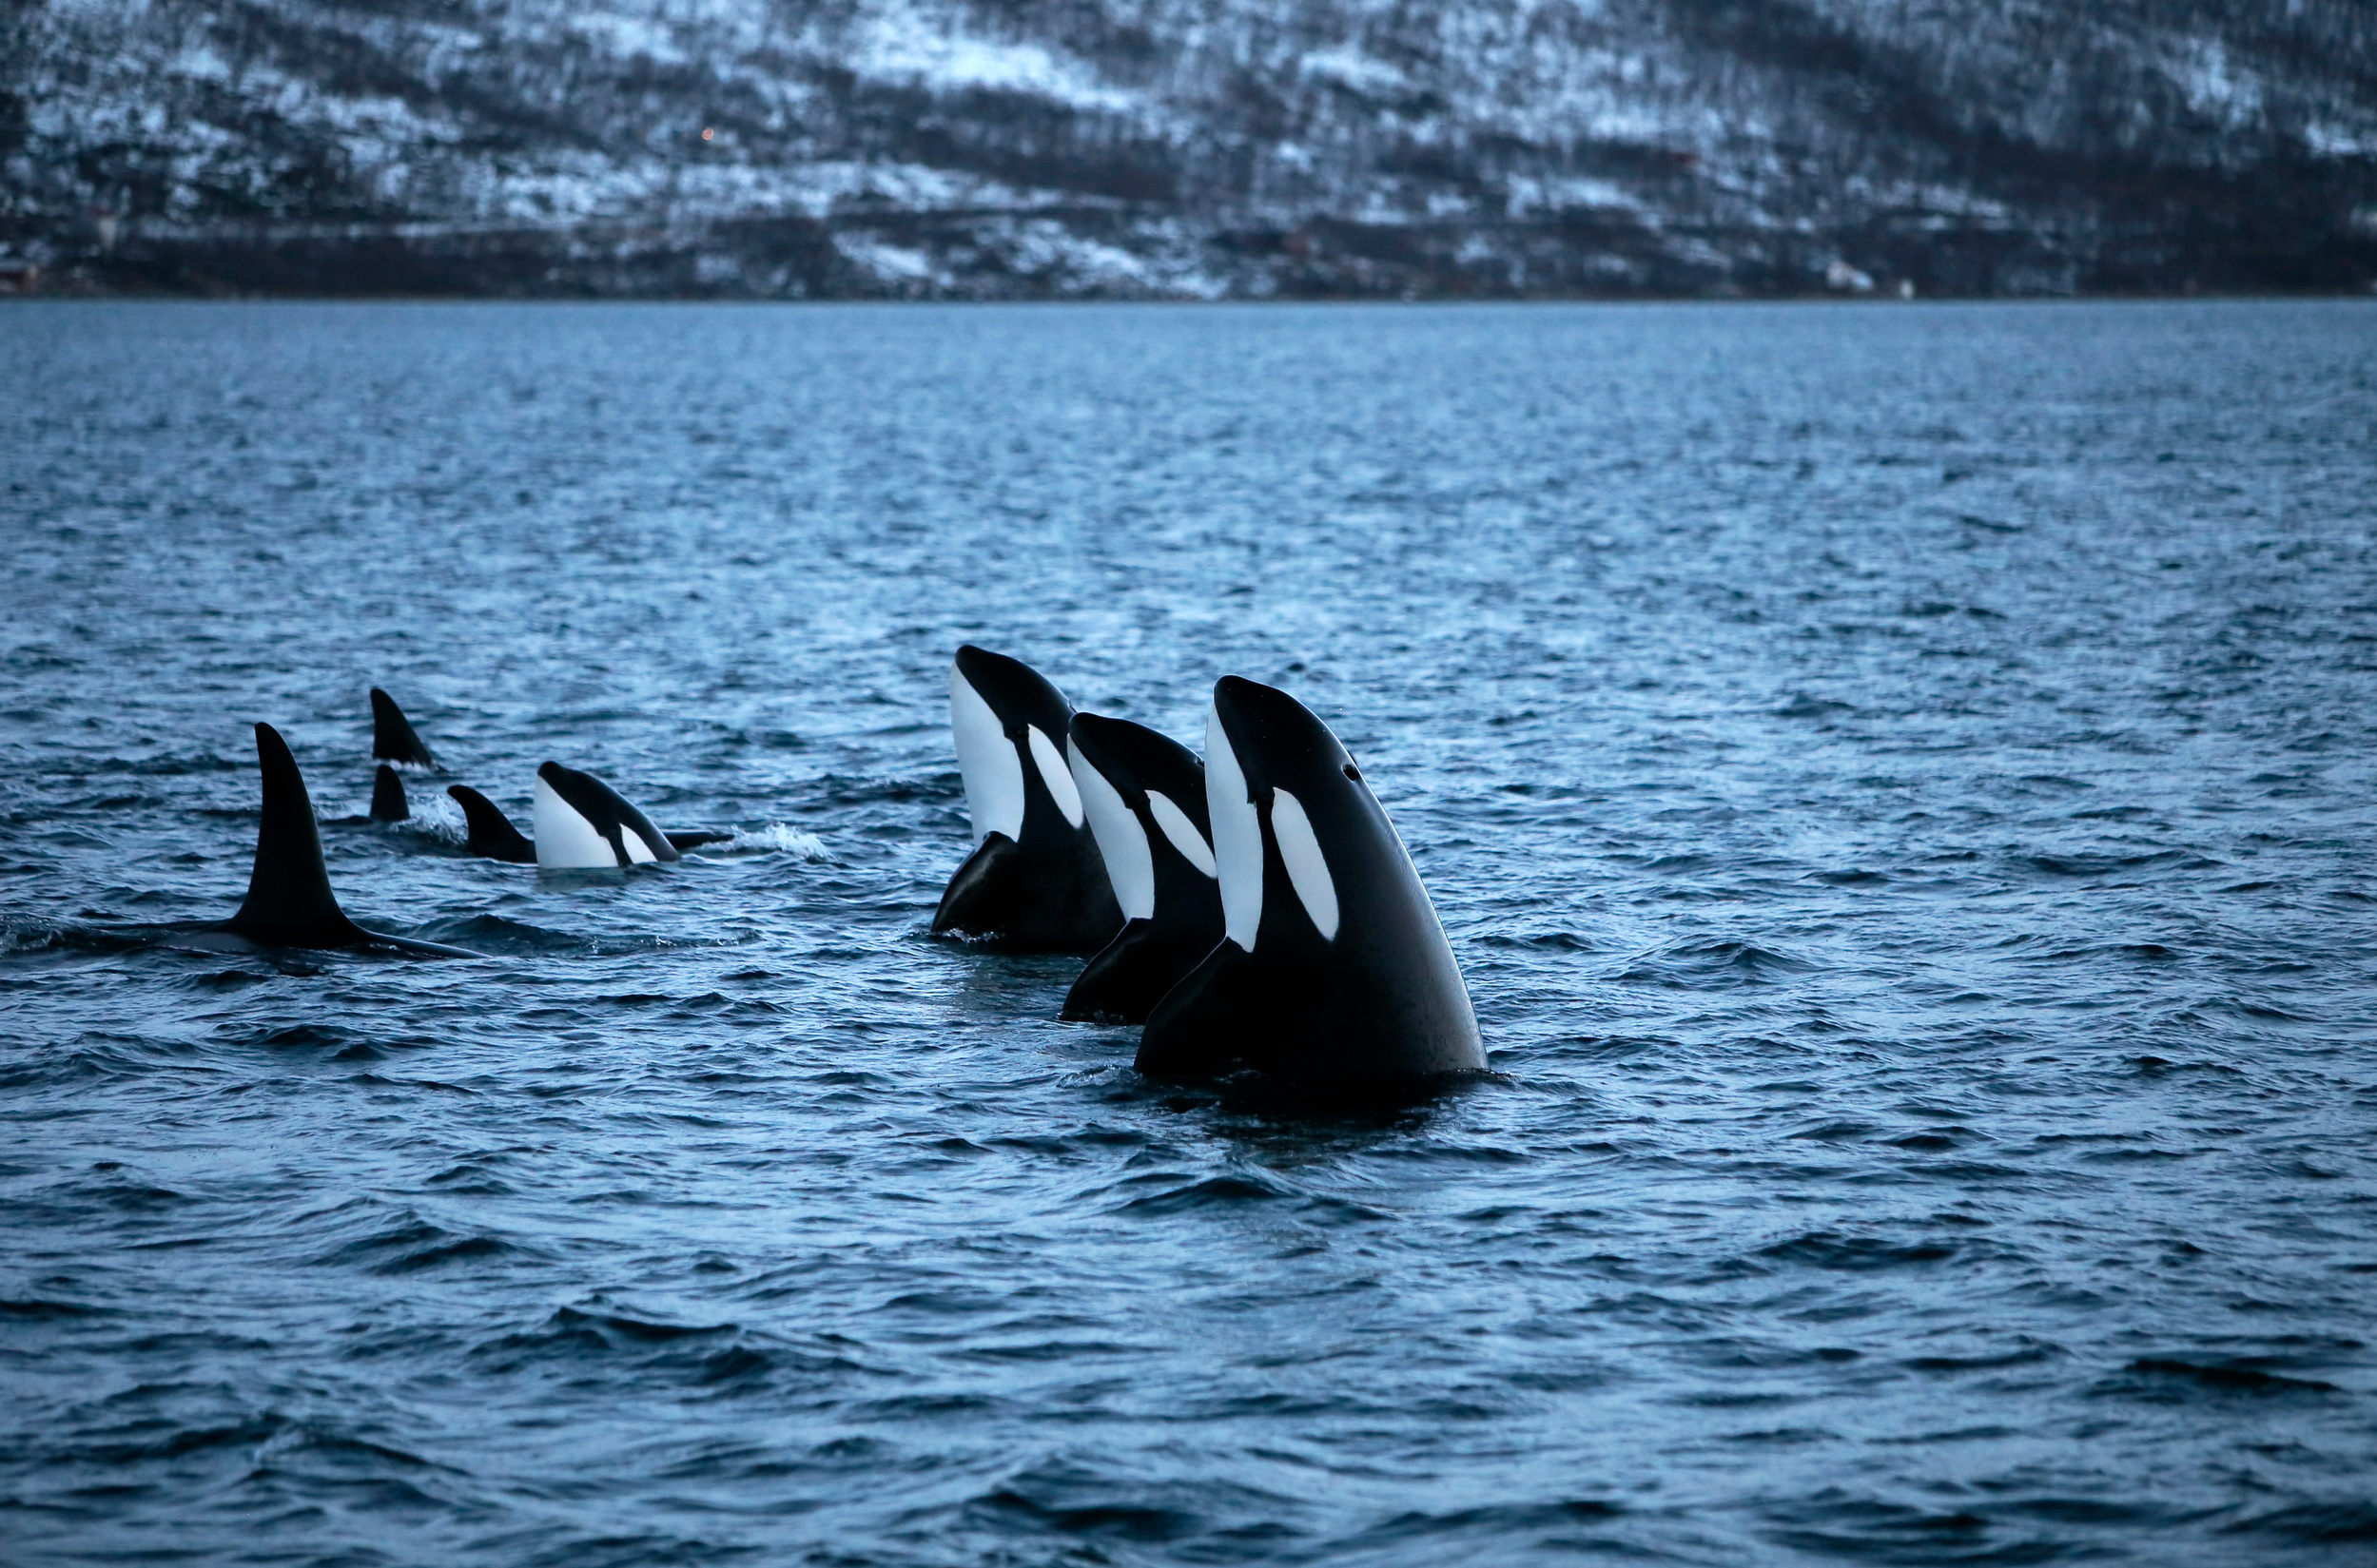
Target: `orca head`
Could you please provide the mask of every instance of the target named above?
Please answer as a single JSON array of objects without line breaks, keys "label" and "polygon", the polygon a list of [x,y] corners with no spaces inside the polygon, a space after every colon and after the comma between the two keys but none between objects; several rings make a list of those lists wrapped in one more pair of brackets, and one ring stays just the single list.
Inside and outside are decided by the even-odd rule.
[{"label": "orca head", "polygon": [[1251,953],[1266,939],[1329,944],[1337,941],[1351,913],[1350,902],[1405,881],[1425,908],[1427,900],[1399,839],[1347,750],[1325,724],[1288,693],[1243,678],[1224,677],[1216,687],[1208,721],[1206,778],[1210,817],[1228,939]]},{"label": "orca head", "polygon": [[382,689],[375,687],[368,691],[374,716],[373,757],[379,761],[426,769],[438,769],[438,764],[391,696]]},{"label": "orca head", "polygon": [[1020,661],[966,644],[958,649],[951,673],[951,723],[974,835],[979,843],[997,832],[1017,842],[1081,829],[1086,821],[1083,801],[1062,751],[1073,709],[1056,686]]},{"label": "orca head", "polygon": [[302,775],[285,742],[271,726],[258,722],[254,728],[262,776],[262,813],[248,892],[241,907],[223,929],[264,945],[307,948],[344,947],[365,939],[365,934],[345,916],[330,886],[311,802]]},{"label": "orca head", "polygon": [[1068,762],[1125,919],[1151,919],[1157,913],[1159,889],[1196,885],[1183,878],[1211,880],[1218,874],[1211,840],[1203,764],[1187,747],[1155,730],[1126,720],[1085,713],[1074,715],[1067,735]]},{"label": "orca head", "polygon": [[1158,1006],[1141,1039],[1140,1071],[1165,1076],[1238,1058],[1330,1093],[1481,1072],[1487,1059],[1459,966],[1412,860],[1355,763],[1324,723],[1284,691],[1232,676],[1218,683],[1209,713],[1206,780],[1226,939]]},{"label": "orca head", "polygon": [[1062,691],[1021,662],[968,645],[959,648],[951,669],[950,716],[975,841],[974,850],[952,876],[932,920],[932,933],[1002,943],[1012,950],[1093,953],[1111,940],[1124,922],[1064,750],[1072,710]]},{"label": "orca head", "polygon": [[536,860],[541,871],[625,868],[635,864],[680,860],[680,851],[640,811],[594,776],[548,761],[538,767],[534,792],[533,820]]}]

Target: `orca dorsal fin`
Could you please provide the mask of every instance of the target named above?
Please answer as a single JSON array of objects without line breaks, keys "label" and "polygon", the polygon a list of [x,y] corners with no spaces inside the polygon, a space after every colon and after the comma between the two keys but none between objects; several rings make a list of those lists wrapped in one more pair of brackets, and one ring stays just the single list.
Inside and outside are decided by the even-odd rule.
[{"label": "orca dorsal fin", "polygon": [[374,687],[369,693],[374,718],[373,758],[380,761],[431,768],[438,767],[437,761],[393,699],[383,689]]},{"label": "orca dorsal fin", "polygon": [[468,831],[466,850],[476,856],[512,863],[532,863],[536,860],[534,843],[517,830],[505,814],[483,795],[466,785],[451,785],[446,792],[463,808]]},{"label": "orca dorsal fin", "polygon": [[399,776],[392,766],[382,763],[376,770],[369,816],[376,822],[401,822],[410,818],[409,803]]},{"label": "orca dorsal fin", "polygon": [[284,741],[272,726],[259,722],[254,727],[262,773],[262,816],[249,889],[241,908],[224,929],[268,945],[315,948],[343,946],[366,939],[364,933],[346,918],[330,887],[313,811],[303,779]]}]

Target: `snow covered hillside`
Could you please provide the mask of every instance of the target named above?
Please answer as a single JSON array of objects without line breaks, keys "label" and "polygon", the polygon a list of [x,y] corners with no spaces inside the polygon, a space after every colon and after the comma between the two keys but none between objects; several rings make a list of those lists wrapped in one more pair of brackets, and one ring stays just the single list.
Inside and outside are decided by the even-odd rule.
[{"label": "snow covered hillside", "polygon": [[953,298],[2097,292],[2367,287],[2377,276],[2377,7],[2356,0],[1485,0],[1432,6],[1384,0],[650,0],[575,5],[558,0],[0,0],[0,287],[38,267],[45,286],[248,291]]}]

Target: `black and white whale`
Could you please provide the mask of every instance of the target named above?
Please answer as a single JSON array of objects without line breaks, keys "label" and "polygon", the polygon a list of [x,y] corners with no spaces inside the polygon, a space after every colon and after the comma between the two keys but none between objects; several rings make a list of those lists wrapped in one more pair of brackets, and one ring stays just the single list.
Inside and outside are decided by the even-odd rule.
[{"label": "black and white whale", "polygon": [[474,856],[513,863],[536,863],[536,844],[518,831],[502,811],[479,792],[463,784],[449,785],[446,793],[459,804],[464,813],[467,831],[465,850]]},{"label": "black and white whale", "polygon": [[1224,924],[1209,823],[1204,767],[1193,752],[1169,737],[1128,721],[1080,712],[1071,720],[1067,757],[1125,925],[1091,960],[1070,989],[1061,1015],[1063,1019],[1142,1023],[1158,1001],[1223,939]]},{"label": "black and white whale", "polygon": [[383,689],[375,687],[368,690],[374,717],[374,736],[372,755],[376,761],[431,770],[438,769],[439,765],[393,699]]},{"label": "black and white whale", "polygon": [[1248,1066],[1301,1086],[1335,1093],[1384,1094],[1487,1068],[1482,1042],[1462,976],[1419,877],[1394,829],[1339,741],[1319,719],[1283,691],[1229,676],[1218,683],[1207,724],[1206,778],[1225,939],[1156,1006],[1143,1031],[1136,1066],[1151,1077],[1198,1076]]},{"label": "black and white whale", "polygon": [[1069,703],[1051,683],[1017,660],[966,644],[957,653],[951,675],[951,725],[977,847],[951,878],[933,919],[932,933],[990,939],[1017,951],[1094,953],[1113,939],[1124,921],[1062,749],[1073,715]]},{"label": "black and white whale", "polygon": [[[535,861],[541,870],[622,869],[633,865],[678,861],[682,851],[731,838],[732,834],[708,831],[666,833],[597,777],[547,761],[538,767],[532,804]],[[463,801],[467,821],[471,818],[469,800]]]},{"label": "black and white whale", "polygon": [[262,815],[249,888],[240,910],[230,920],[193,936],[174,939],[170,945],[218,951],[246,951],[263,948],[333,949],[377,947],[425,958],[479,958],[485,956],[460,948],[372,932],[355,924],[342,911],[329,883],[313,810],[303,779],[284,741],[270,726],[260,723],[254,726],[262,773]]}]

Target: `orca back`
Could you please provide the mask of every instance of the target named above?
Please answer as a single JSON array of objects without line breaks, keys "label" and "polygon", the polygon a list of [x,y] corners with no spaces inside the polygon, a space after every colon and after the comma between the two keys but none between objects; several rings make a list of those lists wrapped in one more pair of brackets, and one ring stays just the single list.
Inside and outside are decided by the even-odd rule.
[{"label": "orca back", "polygon": [[503,812],[479,792],[465,785],[450,785],[446,793],[463,808],[467,826],[466,850],[473,855],[510,863],[534,863],[536,858],[534,843],[517,830]]},{"label": "orca back", "polygon": [[255,731],[262,773],[262,816],[248,892],[239,911],[224,928],[263,944],[320,948],[346,946],[366,939],[364,933],[344,915],[330,886],[311,803],[302,777],[284,741],[271,726],[258,722]]},{"label": "orca back", "polygon": [[372,820],[379,822],[401,822],[410,818],[409,803],[399,776],[392,766],[382,763],[377,767],[369,814]]},{"label": "orca back", "polygon": [[373,757],[378,761],[434,769],[439,765],[393,699],[383,689],[374,687],[369,693],[374,718]]}]

